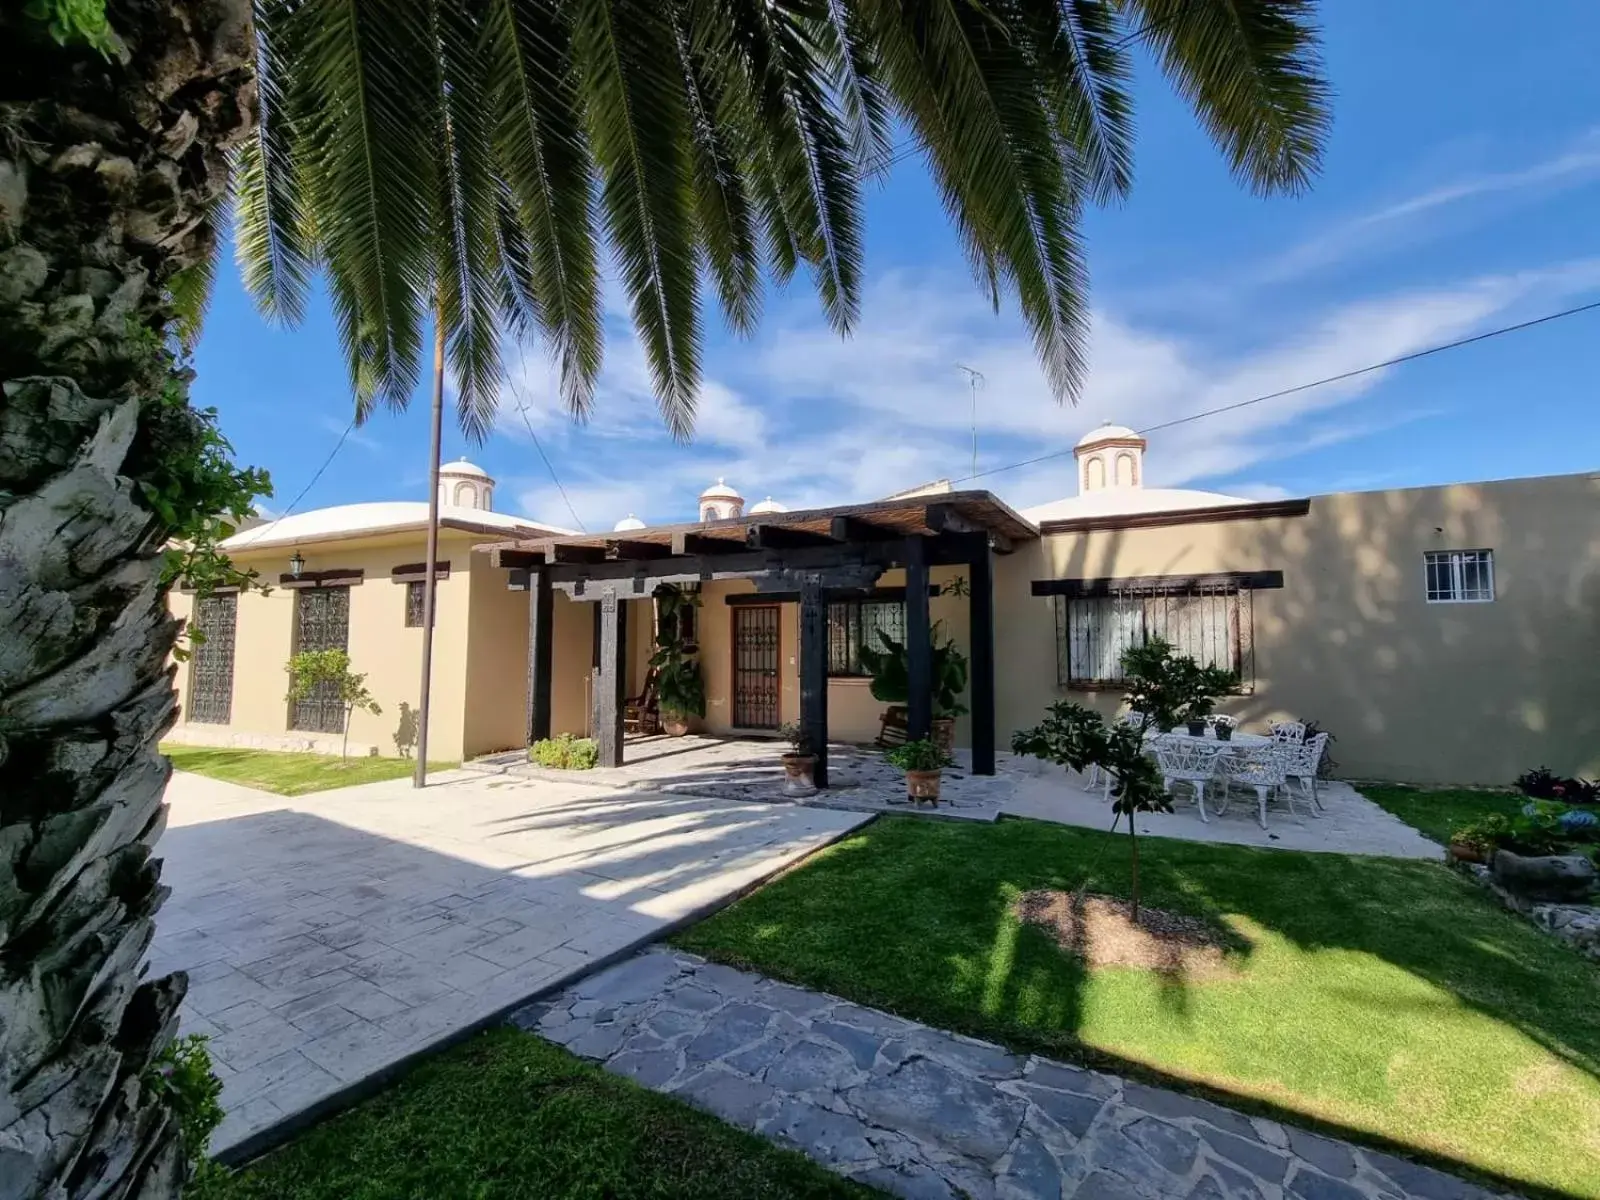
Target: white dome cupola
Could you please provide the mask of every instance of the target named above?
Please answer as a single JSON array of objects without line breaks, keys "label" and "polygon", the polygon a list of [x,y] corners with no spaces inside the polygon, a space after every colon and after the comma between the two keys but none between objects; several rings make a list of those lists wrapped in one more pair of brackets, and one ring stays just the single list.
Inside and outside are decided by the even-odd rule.
[{"label": "white dome cupola", "polygon": [[749,515],[765,515],[785,513],[789,511],[785,505],[768,496],[763,500],[755,504],[749,510]]},{"label": "white dome cupola", "polygon": [[441,505],[490,511],[492,507],[495,480],[482,468],[462,458],[457,461],[441,465],[439,472],[439,501]]},{"label": "white dome cupola", "polygon": [[616,523],[613,528],[613,532],[623,532],[639,530],[646,528],[646,523],[630,512],[627,516]]},{"label": "white dome cupola", "polygon": [[1109,422],[1083,436],[1075,446],[1074,452],[1078,465],[1078,492],[1083,495],[1112,488],[1139,488],[1143,486],[1143,457],[1147,444],[1145,439],[1132,429]]},{"label": "white dome cupola", "polygon": [[744,498],[733,488],[727,485],[724,479],[719,477],[715,484],[702,491],[699,500],[699,513],[701,521],[708,521],[737,518],[743,515]]}]

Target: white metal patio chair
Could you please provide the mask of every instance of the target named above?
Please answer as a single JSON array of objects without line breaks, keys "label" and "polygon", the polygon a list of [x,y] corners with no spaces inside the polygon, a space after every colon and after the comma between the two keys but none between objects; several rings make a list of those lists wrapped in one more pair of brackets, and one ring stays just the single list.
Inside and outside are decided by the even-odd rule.
[{"label": "white metal patio chair", "polygon": [[1152,744],[1158,770],[1162,776],[1165,790],[1169,796],[1173,794],[1173,785],[1180,782],[1189,784],[1194,793],[1202,822],[1209,823],[1206,808],[1207,789],[1218,777],[1218,761],[1227,746],[1215,742],[1207,743],[1193,738],[1158,738]]},{"label": "white metal patio chair", "polygon": [[1325,731],[1298,745],[1289,745],[1290,756],[1286,771],[1287,779],[1298,783],[1311,800],[1313,816],[1325,810],[1318,793],[1318,772],[1329,736]]},{"label": "white metal patio chair", "polygon": [[[1097,786],[1101,787],[1103,800],[1109,803],[1109,792],[1112,781],[1110,774],[1106,772],[1097,764],[1091,764],[1085,784],[1085,790],[1091,791]],[[1117,718],[1117,723],[1137,729],[1144,723],[1144,713],[1134,710],[1130,710]]]},{"label": "white metal patio chair", "polygon": [[1272,723],[1269,727],[1269,733],[1274,741],[1293,744],[1299,744],[1305,742],[1306,727],[1304,723],[1292,720],[1287,720]]},{"label": "white metal patio chair", "polygon": [[1273,792],[1282,791],[1289,800],[1290,810],[1294,814],[1293,793],[1287,788],[1287,769],[1289,765],[1289,749],[1282,744],[1270,743],[1266,745],[1237,747],[1217,764],[1217,768],[1222,784],[1218,791],[1220,799],[1216,812],[1220,816],[1226,812],[1232,787],[1250,788],[1256,792],[1258,804],[1258,821],[1263,829],[1267,828],[1267,802]]}]

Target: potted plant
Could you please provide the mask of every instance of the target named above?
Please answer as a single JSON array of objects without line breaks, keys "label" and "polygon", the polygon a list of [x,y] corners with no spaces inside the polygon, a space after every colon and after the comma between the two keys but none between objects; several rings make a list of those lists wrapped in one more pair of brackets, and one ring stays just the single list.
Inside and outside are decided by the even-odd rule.
[{"label": "potted plant", "polygon": [[688,732],[690,718],[704,716],[706,704],[705,689],[697,661],[689,657],[676,656],[664,659],[659,653],[652,661],[657,669],[657,700],[663,730],[670,736],[682,736]]},{"label": "potted plant", "polygon": [[1214,706],[1214,699],[1209,696],[1201,696],[1190,700],[1184,709],[1187,732],[1194,737],[1202,737],[1209,724]]},{"label": "potted plant", "polygon": [[1510,821],[1499,814],[1492,814],[1484,819],[1459,827],[1449,836],[1448,851],[1450,858],[1455,861],[1471,863],[1486,863],[1501,839],[1510,834]]},{"label": "potted plant", "polygon": [[942,770],[950,761],[948,754],[932,740],[924,738],[910,741],[886,751],[885,758],[890,764],[904,771],[906,776],[908,799],[914,802],[926,800],[936,806],[939,799]]},{"label": "potted plant", "polygon": [[662,585],[656,592],[657,619],[655,640],[656,648],[649,663],[656,673],[656,698],[663,731],[674,738],[688,733],[691,717],[704,717],[706,706],[705,688],[693,646],[685,639],[684,611],[695,607],[698,598],[671,585]]},{"label": "potted plant", "polygon": [[1217,741],[1230,742],[1234,731],[1233,723],[1225,720],[1212,720],[1211,725]]},{"label": "potted plant", "polygon": [[814,773],[817,758],[808,736],[795,721],[780,726],[779,733],[791,746],[782,756],[785,775],[785,792],[792,794],[805,794],[815,790]]},{"label": "potted plant", "polygon": [[[941,623],[935,623],[930,631],[931,645],[930,675],[932,684],[933,738],[948,759],[953,751],[955,719],[969,710],[959,701],[967,686],[969,670],[968,660],[951,638],[941,638]],[[882,650],[864,645],[860,649],[861,662],[871,676],[870,691],[874,698],[892,705],[906,705],[909,700],[909,668],[906,645],[879,629],[878,636],[883,645]]]}]

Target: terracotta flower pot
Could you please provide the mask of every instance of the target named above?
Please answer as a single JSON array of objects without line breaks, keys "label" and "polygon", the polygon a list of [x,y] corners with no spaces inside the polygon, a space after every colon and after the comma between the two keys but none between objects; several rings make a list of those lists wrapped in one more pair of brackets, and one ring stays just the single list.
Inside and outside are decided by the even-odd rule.
[{"label": "terracotta flower pot", "polygon": [[914,802],[927,801],[936,805],[939,798],[942,773],[938,768],[931,770],[910,770],[906,772],[907,791],[908,797]]},{"label": "terracotta flower pot", "polygon": [[785,792],[793,794],[803,794],[815,791],[814,770],[817,760],[815,755],[788,752],[781,755],[785,773]]},{"label": "terracotta flower pot", "polygon": [[932,725],[932,741],[948,756],[953,755],[956,720],[951,717],[933,718]]},{"label": "terracotta flower pot", "polygon": [[684,714],[663,711],[660,715],[662,729],[670,737],[680,737],[685,735],[689,732],[690,721],[688,716]]},{"label": "terracotta flower pot", "polygon": [[1483,863],[1487,860],[1484,851],[1479,847],[1473,844],[1455,841],[1450,841],[1448,848],[1449,856],[1456,861],[1470,863]]}]

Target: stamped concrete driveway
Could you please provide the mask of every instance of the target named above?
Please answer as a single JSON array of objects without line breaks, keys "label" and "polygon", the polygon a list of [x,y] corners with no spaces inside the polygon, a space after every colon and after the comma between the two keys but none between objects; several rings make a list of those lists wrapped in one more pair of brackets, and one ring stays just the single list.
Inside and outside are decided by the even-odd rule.
[{"label": "stamped concrete driveway", "polygon": [[864,822],[863,814],[459,773],[419,792],[399,780],[290,799],[182,773],[169,785],[170,824],[158,847],[172,895],[161,912],[150,958],[151,972],[187,969],[191,982],[181,1030],[208,1034],[228,1116],[211,1141],[213,1153],[242,1154],[272,1138],[274,1127],[334,1106],[348,1090],[383,1076],[416,1054],[701,913]]}]

